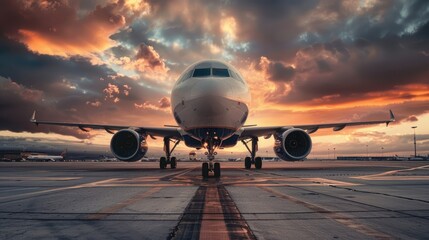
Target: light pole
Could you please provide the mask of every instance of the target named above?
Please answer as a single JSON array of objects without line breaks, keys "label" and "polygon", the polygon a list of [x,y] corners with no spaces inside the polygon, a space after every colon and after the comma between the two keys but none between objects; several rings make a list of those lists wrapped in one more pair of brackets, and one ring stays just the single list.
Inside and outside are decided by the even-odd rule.
[{"label": "light pole", "polygon": [[336,158],[336,151],[335,153],[336,148],[333,148],[334,152],[334,161]]},{"label": "light pole", "polygon": [[383,153],[384,147],[381,147],[381,157],[383,157]]},{"label": "light pole", "polygon": [[328,147],[328,155],[327,159],[331,158],[330,157],[330,149]]},{"label": "light pole", "polygon": [[417,157],[416,146],[416,137],[415,128],[416,130],[417,126],[412,126],[412,128],[414,131],[414,156]]}]

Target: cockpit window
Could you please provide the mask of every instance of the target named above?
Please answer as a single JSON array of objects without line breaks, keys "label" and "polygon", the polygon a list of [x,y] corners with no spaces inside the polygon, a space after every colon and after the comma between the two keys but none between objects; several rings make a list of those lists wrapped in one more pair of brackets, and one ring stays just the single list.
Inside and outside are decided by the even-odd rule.
[{"label": "cockpit window", "polygon": [[243,81],[239,75],[240,74],[238,74],[235,72],[231,70],[230,71],[230,72],[233,78],[238,80],[242,82],[243,82]]},{"label": "cockpit window", "polygon": [[185,74],[183,75],[179,81],[179,83],[184,81],[188,79],[192,76],[192,70],[189,71]]},{"label": "cockpit window", "polygon": [[205,77],[210,76],[210,68],[202,68],[200,69],[195,69],[193,73],[193,77]]},{"label": "cockpit window", "polygon": [[214,68],[212,69],[213,73],[213,76],[220,77],[230,77],[228,70],[229,69],[218,68]]}]

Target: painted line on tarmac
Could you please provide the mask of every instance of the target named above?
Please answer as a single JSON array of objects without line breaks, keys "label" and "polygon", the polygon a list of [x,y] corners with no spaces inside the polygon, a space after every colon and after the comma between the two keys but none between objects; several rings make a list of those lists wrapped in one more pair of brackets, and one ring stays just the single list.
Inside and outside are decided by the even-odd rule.
[{"label": "painted line on tarmac", "polygon": [[[160,181],[169,181],[175,178],[175,177],[183,175],[195,169],[195,167],[191,168],[187,168],[183,170],[181,170],[177,172],[177,169],[175,172],[166,174],[161,176],[148,176],[132,178],[126,178],[120,179],[117,181],[126,182],[141,182]],[[164,169],[163,171],[168,171],[168,169]]]},{"label": "painted line on tarmac", "polygon": [[153,188],[135,195],[130,198],[123,201],[104,208],[95,213],[91,214],[86,217],[86,219],[93,220],[101,220],[119,211],[124,208],[137,202],[155,193],[160,191],[163,187],[153,187]]},{"label": "painted line on tarmac", "polygon": [[77,180],[82,178],[80,177],[23,177],[15,176],[12,176],[8,177],[0,177],[0,180],[13,181],[64,181]]},{"label": "painted line on tarmac", "polygon": [[[266,171],[258,172],[260,171],[253,171],[246,169],[238,169],[245,172],[254,173],[260,175],[273,175],[277,177],[269,177],[260,179],[244,180],[241,181],[247,181],[247,183],[237,183],[231,182],[225,183],[225,185],[244,186],[356,186],[363,185],[360,183],[355,183],[335,180],[324,178],[309,178],[293,177],[289,177],[279,174]],[[270,183],[269,181],[274,181],[274,183]],[[254,184],[255,181],[258,181],[258,183]],[[265,180],[264,184],[261,180]]]},{"label": "painted line on tarmac", "polygon": [[352,219],[349,217],[343,214],[329,210],[320,206],[301,200],[289,195],[287,195],[272,188],[266,187],[258,187],[261,189],[271,194],[273,194],[281,198],[303,206],[316,212],[345,226],[358,232],[373,238],[378,239],[395,239],[394,237],[383,232],[378,231]]},{"label": "painted line on tarmac", "polygon": [[23,191],[33,189],[40,189],[40,187],[18,187],[20,188],[6,189],[2,189],[1,188],[0,193],[8,192],[21,191]]},{"label": "painted line on tarmac", "polygon": [[199,239],[201,225],[203,212],[204,209],[205,199],[207,188],[206,186],[200,186],[196,191],[193,197],[185,209],[179,220],[177,225],[172,230],[167,238],[169,240],[174,239],[178,239],[182,240],[187,239]]},{"label": "painted line on tarmac", "polygon": [[186,169],[180,172],[167,175],[159,178],[160,181],[170,181],[177,177],[181,176],[188,173],[189,172],[190,172],[197,168],[195,167],[187,169]]},{"label": "painted line on tarmac", "polygon": [[101,184],[116,180],[117,179],[113,178],[111,179],[103,180],[94,182],[86,183],[78,185],[63,187],[49,189],[38,191],[13,195],[11,196],[0,197],[0,203],[4,203],[5,202],[21,200],[23,198],[40,195],[44,194],[49,193],[67,190],[85,188],[91,187],[95,187],[99,184]]},{"label": "painted line on tarmac", "polygon": [[228,231],[224,220],[225,216],[224,216],[221,204],[221,200],[219,196],[218,188],[213,184],[208,184],[205,197],[204,207],[202,215],[201,227],[200,230],[199,239],[215,240],[220,239],[229,239]]},{"label": "painted line on tarmac", "polygon": [[222,185],[218,185],[218,190],[225,219],[224,219],[229,235],[230,239],[249,239],[256,240],[256,237],[237,207],[226,188]]},{"label": "painted line on tarmac", "polygon": [[419,176],[418,175],[408,176],[394,175],[403,172],[413,171],[418,170],[425,169],[429,168],[429,165],[425,165],[423,166],[415,167],[411,168],[403,169],[388,171],[376,174],[361,176],[353,177],[351,177],[356,179],[371,180],[428,180],[429,176],[425,175]]},{"label": "painted line on tarmac", "polygon": [[197,190],[194,196],[186,208],[178,223],[169,235],[168,239],[249,239],[256,239],[253,233],[224,186],[214,179],[209,179],[207,184],[201,185]]},{"label": "painted line on tarmac", "polygon": [[119,183],[111,182],[113,183],[100,184],[96,186],[99,187],[184,187],[195,186],[195,184],[187,183],[144,183],[140,184],[136,183],[137,184],[129,183]]}]

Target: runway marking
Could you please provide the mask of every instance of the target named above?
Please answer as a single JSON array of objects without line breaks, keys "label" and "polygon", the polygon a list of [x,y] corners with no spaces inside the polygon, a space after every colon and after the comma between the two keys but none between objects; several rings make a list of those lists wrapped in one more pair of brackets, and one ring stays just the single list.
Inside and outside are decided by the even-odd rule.
[{"label": "runway marking", "polygon": [[120,179],[123,181],[131,181],[135,182],[142,181],[169,181],[175,178],[176,177],[181,176],[195,169],[197,167],[192,167],[194,168],[189,168],[176,172],[171,173],[161,176],[148,176],[140,177],[129,179]]},{"label": "runway marking", "polygon": [[252,239],[256,239],[245,220],[240,213],[237,207],[224,186],[214,179],[209,179],[207,183],[198,188],[194,196],[186,208],[178,224],[170,234],[169,239]]},{"label": "runway marking", "polygon": [[206,186],[200,186],[196,191],[193,197],[185,209],[178,222],[178,223],[169,235],[167,239],[169,240],[174,239],[198,239],[200,231],[203,211],[204,207],[205,199],[207,188]]},{"label": "runway marking", "polygon": [[21,188],[17,188],[2,190],[0,190],[0,193],[8,192],[19,191],[27,190],[32,189],[38,189],[41,187],[19,187]]},{"label": "runway marking", "polygon": [[[195,186],[196,184],[189,182],[176,181],[175,178],[182,176],[194,170],[196,168],[189,168],[181,171],[172,173],[159,177],[147,176],[149,177],[126,178],[119,178],[114,180],[107,183],[98,184],[97,187],[170,187]],[[153,183],[156,182],[160,182],[164,182],[166,181],[171,183]],[[143,182],[145,183],[138,183]]]},{"label": "runway marking", "polygon": [[228,231],[225,224],[224,217],[217,187],[215,185],[211,185],[207,187],[206,193],[203,212],[201,224],[199,239],[215,240],[220,239],[229,239]]},{"label": "runway marking", "polygon": [[187,183],[182,183],[184,184],[178,183],[170,183],[172,184],[166,183],[144,183],[140,184],[126,183],[109,183],[105,184],[100,184],[95,187],[178,187],[195,186],[195,184]]},{"label": "runway marking", "polygon": [[323,185],[332,186],[330,185],[341,186],[351,186],[362,185],[360,184],[347,182],[335,180],[323,178],[299,178],[305,181],[309,181],[315,183]]},{"label": "runway marking", "polygon": [[425,165],[423,166],[415,167],[411,168],[395,170],[388,171],[376,174],[374,174],[362,176],[350,177],[353,178],[367,180],[428,180],[429,176],[425,175],[419,176],[409,176],[393,175],[402,172],[412,171],[417,170],[429,168],[429,165]]},{"label": "runway marking", "polygon": [[88,187],[94,187],[98,185],[98,184],[102,184],[110,181],[114,181],[116,179],[112,178],[114,179],[110,179],[93,182],[78,185],[63,187],[49,189],[38,191],[27,193],[18,194],[10,196],[0,197],[0,201],[5,200],[19,200],[23,197],[34,196],[32,195],[37,195],[54,192],[66,190],[83,188]]},{"label": "runway marking", "polygon": [[176,173],[164,176],[159,178],[159,180],[164,181],[170,181],[177,177],[181,176],[196,169],[196,167],[192,168],[186,169],[178,173]]},{"label": "runway marking", "polygon": [[82,178],[80,177],[23,177],[15,176],[11,176],[9,177],[0,177],[0,180],[4,180],[19,181],[64,181],[77,180]]},{"label": "runway marking", "polygon": [[160,191],[163,187],[154,187],[148,190],[137,194],[128,199],[110,206],[104,208],[95,213],[91,214],[87,217],[87,219],[94,220],[101,220],[117,212],[122,209],[139,201],[155,193]]},{"label": "runway marking", "polygon": [[256,240],[256,237],[252,231],[233,200],[224,185],[218,185],[218,191],[221,201],[223,212],[225,219],[224,219],[229,235],[230,239],[247,239]]},{"label": "runway marking", "polygon": [[375,180],[373,181],[382,180],[396,180],[401,181],[420,180],[429,180],[429,176],[375,176],[371,177],[353,177],[357,179],[370,180]]},{"label": "runway marking", "polygon": [[258,187],[261,189],[271,194],[273,194],[284,199],[303,206],[316,212],[321,214],[326,217],[335,221],[345,226],[363,234],[376,239],[394,239],[394,237],[385,233],[371,228],[361,223],[355,221],[349,217],[345,215],[338,212],[331,211],[327,209],[296,198],[292,196],[284,194],[272,188],[266,187]]},{"label": "runway marking", "polygon": [[[309,178],[291,177],[287,177],[283,175],[275,173],[267,172],[266,171],[262,172],[251,171],[246,169],[238,169],[242,171],[254,173],[260,175],[267,175],[269,174],[277,177],[266,177],[254,179],[236,181],[224,182],[225,185],[244,186],[322,186],[357,186],[363,184],[335,180],[324,178]],[[270,181],[275,181],[272,183],[268,182]],[[286,183],[280,183],[284,181]]]}]

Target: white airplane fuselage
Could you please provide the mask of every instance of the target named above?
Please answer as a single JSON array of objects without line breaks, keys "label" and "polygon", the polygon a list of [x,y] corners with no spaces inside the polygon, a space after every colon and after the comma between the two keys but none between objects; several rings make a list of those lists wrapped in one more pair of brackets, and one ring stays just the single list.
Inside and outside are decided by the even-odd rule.
[{"label": "white airplane fuselage", "polygon": [[[189,141],[185,140],[186,145],[193,147],[199,147],[195,145],[213,144],[220,147],[222,141],[229,138],[243,126],[248,116],[250,99],[250,92],[247,84],[236,69],[231,65],[221,61],[206,60],[194,64],[188,67],[180,76],[172,90],[171,99],[171,104],[172,112],[177,123],[191,139]],[[194,145],[192,139],[197,140]],[[210,138],[215,142],[209,142]]]}]

